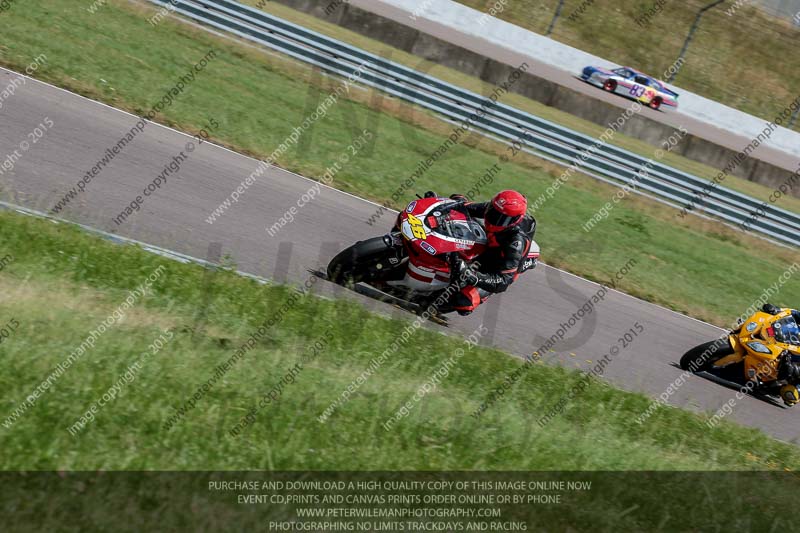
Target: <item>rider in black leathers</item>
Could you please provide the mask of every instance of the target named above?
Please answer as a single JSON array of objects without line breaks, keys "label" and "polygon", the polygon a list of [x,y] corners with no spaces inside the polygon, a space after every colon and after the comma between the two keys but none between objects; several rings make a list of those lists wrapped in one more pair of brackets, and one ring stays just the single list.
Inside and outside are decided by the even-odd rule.
[{"label": "rider in black leathers", "polygon": [[[778,379],[786,380],[792,383],[800,383],[800,361],[796,361],[797,357],[788,356],[783,358],[778,369]],[[765,303],[762,308],[762,311],[772,315],[776,315],[782,312],[782,309],[770,303]],[[800,327],[800,311],[792,309],[791,314],[794,319],[796,324]]]},{"label": "rider in black leathers", "polygon": [[463,259],[453,256],[451,263],[451,285],[456,285],[459,291],[453,295],[440,311],[456,310],[460,315],[468,315],[473,311],[492,294],[505,291],[517,278],[521,272],[535,266],[535,260],[526,260],[536,230],[536,220],[531,216],[526,214],[527,202],[524,196],[515,191],[501,191],[490,202],[478,203],[470,202],[462,195],[454,194],[449,198],[465,202],[458,207],[471,217],[483,220],[488,239],[488,247],[475,261],[474,268],[470,268]]}]

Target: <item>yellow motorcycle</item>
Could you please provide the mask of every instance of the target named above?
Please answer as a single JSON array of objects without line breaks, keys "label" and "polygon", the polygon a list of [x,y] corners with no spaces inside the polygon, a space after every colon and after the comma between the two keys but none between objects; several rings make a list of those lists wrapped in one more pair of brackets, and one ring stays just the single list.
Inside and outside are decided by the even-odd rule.
[{"label": "yellow motorcycle", "polygon": [[754,395],[778,396],[789,406],[800,402],[800,394],[797,386],[800,382],[800,329],[790,309],[781,309],[767,304],[762,311],[757,312],[742,323],[726,337],[696,346],[684,354],[680,361],[680,368],[693,372],[706,372],[721,378],[744,386]]}]

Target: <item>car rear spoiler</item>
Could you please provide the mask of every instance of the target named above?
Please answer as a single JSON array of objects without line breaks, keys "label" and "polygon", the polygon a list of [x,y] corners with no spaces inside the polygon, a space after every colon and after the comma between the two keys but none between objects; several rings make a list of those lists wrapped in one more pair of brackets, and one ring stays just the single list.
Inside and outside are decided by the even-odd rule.
[{"label": "car rear spoiler", "polygon": [[673,97],[677,100],[679,95],[678,93],[662,85],[664,92],[665,92]]}]

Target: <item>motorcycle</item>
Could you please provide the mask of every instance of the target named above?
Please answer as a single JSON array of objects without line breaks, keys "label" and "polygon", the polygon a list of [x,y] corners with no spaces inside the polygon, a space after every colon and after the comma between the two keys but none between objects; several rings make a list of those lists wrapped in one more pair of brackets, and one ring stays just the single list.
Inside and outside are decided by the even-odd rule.
[{"label": "motorcycle", "polygon": [[680,361],[680,368],[694,372],[707,372],[721,379],[743,385],[755,396],[780,397],[789,407],[798,401],[797,383],[790,379],[786,379],[782,370],[785,363],[797,363],[800,359],[800,329],[792,316],[790,309],[782,309],[774,315],[763,311],[757,312],[741,323],[725,337],[696,346],[684,354]]},{"label": "motorcycle", "polygon": [[[450,285],[452,258],[459,255],[469,265],[487,248],[487,236],[483,225],[459,208],[465,201],[439,197],[430,192],[408,204],[397,216],[394,227],[388,234],[357,242],[336,255],[327,265],[327,279],[343,286],[354,286],[359,283],[368,285],[389,298],[383,298],[418,314],[427,309],[434,320],[445,323],[442,314],[453,310],[441,310],[433,305]],[[534,268],[539,258],[539,245],[532,241],[520,272]]]}]

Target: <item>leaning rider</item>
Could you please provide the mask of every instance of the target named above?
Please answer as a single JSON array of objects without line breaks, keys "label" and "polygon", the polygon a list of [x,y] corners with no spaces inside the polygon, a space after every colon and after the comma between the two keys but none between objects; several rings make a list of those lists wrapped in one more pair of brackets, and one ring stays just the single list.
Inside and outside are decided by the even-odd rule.
[{"label": "leaning rider", "polygon": [[456,310],[461,316],[470,314],[492,294],[505,291],[517,278],[524,269],[525,260],[533,239],[536,227],[536,220],[527,213],[527,200],[521,193],[511,190],[500,191],[490,202],[477,203],[471,202],[463,195],[455,194],[449,198],[463,202],[458,208],[469,214],[472,218],[483,219],[488,239],[487,248],[475,261],[476,268],[470,268],[463,259],[454,254],[451,260],[451,285],[455,285],[460,290],[454,294],[444,306]]},{"label": "leaning rider", "polygon": [[[788,383],[782,387],[780,393],[782,398],[787,405],[793,405],[800,402],[800,395],[796,385],[800,384],[800,356],[787,353],[782,359],[778,368],[778,380],[784,380]],[[781,329],[781,338],[797,340],[800,339],[800,311],[787,308],[783,309],[767,302],[762,308],[763,312],[773,315],[789,310],[795,323],[786,325]]]}]

